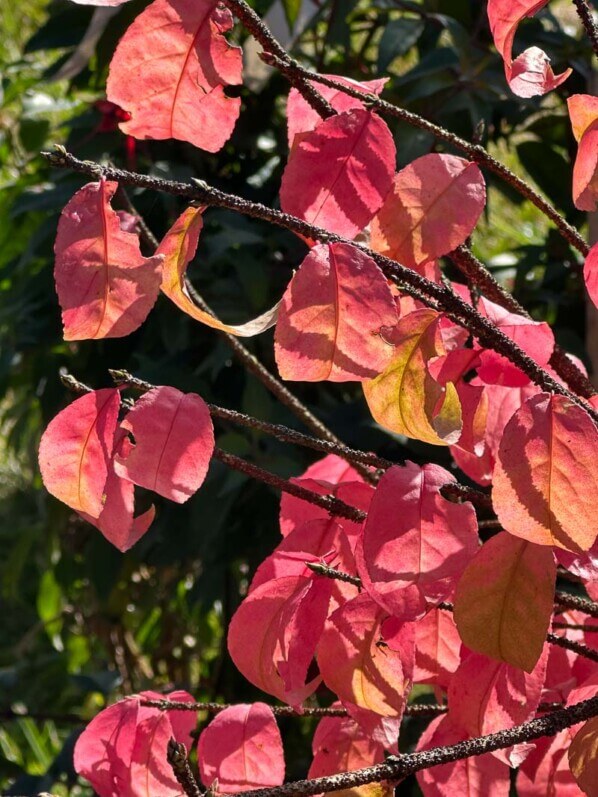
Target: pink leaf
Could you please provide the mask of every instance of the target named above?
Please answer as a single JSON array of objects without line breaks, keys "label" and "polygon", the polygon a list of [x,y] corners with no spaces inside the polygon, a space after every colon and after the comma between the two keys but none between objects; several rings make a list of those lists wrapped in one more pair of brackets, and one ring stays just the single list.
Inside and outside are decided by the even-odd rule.
[{"label": "pink leaf", "polygon": [[180,139],[210,152],[218,152],[230,136],[240,112],[240,98],[228,98],[223,91],[224,86],[241,83],[242,60],[240,48],[230,45],[223,35],[232,27],[233,21],[230,11],[213,0],[156,0],[137,16],[118,44],[111,63],[107,84],[107,98],[131,114],[131,120],[119,124],[123,132],[140,139]]},{"label": "pink leaf", "polygon": [[132,482],[121,478],[114,472],[114,457],[126,435],[122,429],[116,433],[120,439],[115,444],[107,479],[104,489],[104,501],[102,511],[97,519],[81,512],[82,517],[101,531],[104,536],[121,552],[129,550],[148,530],[155,516],[155,508],[152,504],[151,508],[138,517],[134,517],[134,486]]},{"label": "pink leaf", "polygon": [[512,91],[519,96],[527,98],[544,94],[560,85],[571,73],[571,68],[556,77],[549,65],[549,59],[543,51],[536,47],[532,47],[525,51],[514,61],[512,56],[513,42],[519,23],[526,17],[532,16],[546,5],[549,0],[488,0],[488,17],[496,48],[504,60],[505,74]]},{"label": "pink leaf", "polygon": [[372,112],[361,109],[353,109],[324,120],[312,131],[302,134],[295,139],[282,180],[280,195],[282,209],[315,225],[349,238],[355,237],[370,221],[381,206],[390,187],[395,166],[396,153],[393,138],[385,122]]},{"label": "pink leaf", "polygon": [[242,704],[230,706],[217,715],[201,733],[198,746],[198,760],[202,781],[207,788],[217,779],[217,793],[222,794],[281,785],[284,780],[285,767],[281,736],[272,709],[263,703],[258,702],[250,705]]},{"label": "pink leaf", "polygon": [[133,436],[135,443],[129,451],[115,457],[115,468],[118,475],[178,503],[184,503],[201,485],[205,478],[214,447],[213,428],[209,411],[204,401],[196,394],[185,394],[174,388],[161,386],[153,389],[141,396],[120,426]]},{"label": "pink leaf", "polygon": [[[551,328],[546,322],[536,322],[523,316],[512,313],[500,306],[482,297],[478,305],[479,311],[495,324],[502,332],[521,347],[537,364],[544,366],[548,364],[554,350],[555,341]],[[529,377],[507,359],[494,351],[477,347],[480,360],[478,375],[487,384],[498,384],[515,387],[522,387],[530,382]]]},{"label": "pink leaf", "polygon": [[[342,482],[336,485],[313,479],[298,478],[291,481],[321,495],[331,495],[363,511],[367,511],[374,491],[373,487],[369,484],[359,481]],[[327,511],[309,502],[285,493],[281,499],[280,523],[282,536],[287,536],[290,532],[309,521],[321,518],[326,519],[330,516]],[[349,538],[353,548],[362,528],[362,524],[342,518],[337,520]]]},{"label": "pink leaf", "polygon": [[[448,691],[449,713],[452,724],[464,730],[470,737],[486,735],[522,724],[534,716],[539,704],[546,672],[549,646],[546,642],[541,656],[533,671],[529,674],[510,665],[473,652],[465,656],[452,679]],[[498,751],[492,753],[509,765],[515,765],[518,750]]]},{"label": "pink leaf", "polygon": [[[374,741],[351,717],[325,717],[319,722],[313,737],[312,746],[314,757],[309,769],[308,778],[316,778],[343,772],[348,772],[384,762],[384,746]],[[337,791],[337,797],[382,797],[392,792],[392,787],[378,783]]]},{"label": "pink leaf", "polygon": [[382,717],[401,718],[412,681],[414,653],[413,629],[411,624],[404,624],[402,636],[395,636],[393,649],[385,645],[382,636],[381,626],[387,615],[367,594],[361,594],[348,602],[334,612],[328,620],[318,646],[318,662],[324,683],[337,694],[343,704],[352,704]]},{"label": "pink leaf", "polygon": [[572,192],[575,207],[581,210],[591,212],[595,211],[598,205],[598,103],[597,98],[589,95],[575,95],[568,100],[569,112],[574,133],[578,143],[578,149],[573,172]]},{"label": "pink leaf", "polygon": [[541,393],[527,400],[513,416],[505,428],[494,473],[493,506],[504,528],[512,534],[541,545],[554,545],[577,553],[590,549],[597,537],[594,497],[598,491],[598,430],[586,412],[563,396]]},{"label": "pink leaf", "polygon": [[408,461],[404,467],[395,466],[387,470],[381,479],[372,500],[364,528],[363,541],[363,567],[358,563],[364,586],[374,599],[390,613],[402,620],[413,620],[423,616],[428,609],[436,605],[450,595],[463,570],[476,553],[479,545],[475,512],[470,503],[455,504],[440,496],[440,487],[455,480],[450,473],[436,465],[426,465],[422,468]]},{"label": "pink leaf", "polygon": [[83,512],[95,518],[99,517],[103,507],[103,496],[109,470],[120,405],[120,395],[117,389],[105,389],[91,392],[75,400],[52,420],[42,436],[39,449],[39,465],[44,485],[50,493],[76,511]]},{"label": "pink leaf", "polygon": [[322,480],[332,484],[338,484],[342,482],[351,482],[364,481],[363,476],[346,460],[335,454],[330,454],[319,460],[313,463],[301,476],[307,479]]},{"label": "pink leaf", "polygon": [[[415,775],[425,797],[455,797],[463,795],[470,797],[508,797],[510,786],[509,767],[491,754],[486,754],[463,759],[422,770]],[[467,735],[452,724],[449,716],[434,718],[420,738],[416,748],[417,752],[440,746],[450,745],[466,739]]]},{"label": "pink leaf", "polygon": [[156,708],[144,707],[140,704],[143,699],[193,702],[192,696],[181,690],[165,696],[154,692],[144,692],[120,701],[99,713],[87,726],[77,740],[74,753],[74,766],[76,771],[90,782],[100,797],[153,797],[156,793],[168,797],[178,797],[181,793],[181,787],[175,779],[166,757],[168,740],[173,738],[189,747],[191,743],[191,733],[197,722],[193,711],[162,711]]},{"label": "pink leaf", "polygon": [[327,616],[332,587],[330,579],[296,576],[287,576],[264,583],[252,591],[239,606],[230,624],[228,634],[228,649],[235,665],[248,680],[263,691],[296,706],[314,692],[321,680],[319,676],[307,680],[310,665]]},{"label": "pink leaf", "polygon": [[486,193],[484,180],[477,164],[456,156],[434,153],[418,158],[403,169],[395,176],[392,188],[372,223],[371,244],[373,249],[411,268],[420,270],[427,263],[447,253],[463,243],[473,230],[485,206]]},{"label": "pink leaf", "polygon": [[[321,117],[303,97],[298,90],[293,87],[289,93],[287,108],[288,142],[290,149],[297,134],[312,131],[322,122]],[[317,83],[313,83],[319,92],[332,106],[337,113],[341,113],[358,108],[364,108],[364,104],[359,100],[339,90]],[[356,81],[352,79],[336,75],[323,75],[364,94],[371,94],[380,95],[388,78],[382,78],[369,81]]]},{"label": "pink leaf", "polygon": [[414,683],[428,684],[441,687],[446,690],[451,680],[452,675],[459,665],[461,657],[461,640],[451,613],[440,609],[433,609],[421,619],[414,624],[415,640],[415,656]]},{"label": "pink leaf", "polygon": [[345,244],[317,244],[306,257],[291,281],[282,299],[275,337],[275,353],[280,375],[287,380],[318,381],[361,381],[375,376],[385,369],[393,355],[393,348],[383,336],[384,327],[393,327],[398,321],[396,306],[386,279],[374,261],[355,247]]},{"label": "pink leaf", "polygon": [[583,797],[584,793],[578,787],[569,769],[566,755],[570,740],[567,728],[555,736],[538,739],[534,741],[535,748],[520,766],[517,777],[517,797]]},{"label": "pink leaf", "polygon": [[249,337],[260,333],[272,327],[276,322],[278,311],[278,304],[259,317],[240,325],[226,325],[195,304],[189,295],[185,280],[187,266],[194,257],[197,249],[198,241],[203,224],[202,214],[203,208],[189,207],[179,217],[168,231],[156,251],[156,255],[163,255],[162,278],[161,291],[181,310],[196,320],[212,328],[237,336]]},{"label": "pink leaf", "polygon": [[589,297],[590,297],[594,305],[598,308],[598,243],[591,248],[591,249],[585,261],[584,268],[584,278]]},{"label": "pink leaf", "polygon": [[146,318],[155,303],[159,291],[161,257],[146,258],[141,255],[138,235],[123,229],[119,215],[110,207],[110,202],[118,187],[118,183],[102,180],[97,183],[89,183],[77,192],[67,204],[60,217],[54,250],[56,256],[54,273],[59,301],[61,306],[65,340],[76,340],[126,336],[138,328]]}]

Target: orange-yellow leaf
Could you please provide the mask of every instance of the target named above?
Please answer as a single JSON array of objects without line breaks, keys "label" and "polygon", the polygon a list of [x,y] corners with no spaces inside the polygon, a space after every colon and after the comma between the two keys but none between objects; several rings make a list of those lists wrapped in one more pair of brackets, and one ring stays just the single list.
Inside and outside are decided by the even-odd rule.
[{"label": "orange-yellow leaf", "polygon": [[462,426],[461,406],[455,386],[449,382],[443,387],[428,373],[427,364],[432,358],[445,353],[440,337],[438,322],[441,317],[435,310],[421,309],[410,313],[399,321],[389,338],[396,348],[392,361],[383,373],[363,385],[365,397],[374,419],[383,426],[394,432],[435,445],[454,444],[459,438]]},{"label": "orange-yellow leaf", "polygon": [[202,208],[189,207],[179,217],[166,234],[155,253],[164,255],[161,291],[184,312],[196,320],[210,327],[236,336],[249,337],[265,331],[277,322],[278,304],[262,315],[242,325],[227,325],[196,305],[189,296],[185,283],[185,275],[188,264],[195,255],[199,237],[203,225]]},{"label": "orange-yellow leaf", "polygon": [[598,430],[587,413],[565,397],[541,393],[527,400],[513,416],[505,428],[494,473],[493,506],[504,528],[512,534],[541,545],[559,546],[575,553],[590,550],[598,535],[598,513],[596,509],[596,496],[598,492]]},{"label": "orange-yellow leaf", "polygon": [[521,540],[503,531],[486,542],[466,568],[457,586],[454,609],[454,618],[463,642],[473,650],[529,672],[533,670],[541,655],[552,612],[556,574],[556,565],[551,549]]},{"label": "orange-yellow leaf", "polygon": [[571,771],[581,789],[590,797],[596,797],[598,793],[598,717],[593,717],[584,724],[575,736],[569,748],[568,755]]}]

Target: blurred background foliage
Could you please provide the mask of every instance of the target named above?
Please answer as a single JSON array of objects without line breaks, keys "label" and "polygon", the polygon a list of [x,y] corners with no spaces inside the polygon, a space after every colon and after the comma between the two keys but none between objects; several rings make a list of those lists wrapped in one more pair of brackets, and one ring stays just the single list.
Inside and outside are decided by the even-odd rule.
[{"label": "blurred background foliage", "polygon": [[[146,3],[135,0],[116,10],[98,10],[62,0],[1,1],[2,36],[0,46],[0,786],[9,794],[84,792],[72,769],[72,747],[84,721],[117,696],[149,688],[187,687],[198,699],[240,701],[260,696],[234,669],[226,653],[226,626],[254,569],[278,542],[278,495],[215,462],[201,491],[183,507],[158,500],[158,516],[150,532],[127,555],[121,555],[97,532],[44,492],[36,464],[37,443],[46,423],[70,400],[58,377],[67,371],[97,388],[109,384],[107,368],[124,368],[155,383],[196,391],[206,399],[272,421],[301,426],[234,358],[222,337],[183,315],[162,296],[141,330],[125,339],[64,343],[53,281],[53,244],[59,212],[83,181],[79,176],[48,170],[38,151],[62,142],[80,158],[105,161],[179,179],[197,177],[233,192],[274,206],[286,158],[285,81],[249,57],[241,117],[231,141],[214,157],[179,142],[134,142],[118,131],[114,114],[102,103],[108,65],[117,40]],[[539,100],[520,100],[507,91],[502,64],[491,43],[484,3],[479,0],[324,0],[318,3],[260,0],[254,4],[298,57],[320,70],[363,79],[388,76],[385,97],[468,138],[476,138],[541,189],[570,222],[582,228],[586,219],[572,207],[570,185],[575,146],[566,116],[566,95],[588,91],[591,58],[570,1],[555,2],[520,27],[516,48],[538,44],[550,54],[556,72],[571,64],[575,72],[560,91]],[[473,239],[474,250],[538,319],[547,319],[566,348],[584,358],[583,294],[575,255],[531,205],[489,176],[488,210]],[[292,235],[227,212],[210,210],[196,259],[189,272],[195,285],[223,319],[238,322],[260,313],[278,299],[305,250]],[[346,442],[393,457],[451,464],[443,452],[389,435],[374,427],[358,385],[293,384],[296,393]],[[285,476],[298,475],[314,457],[252,432],[218,425],[218,445]],[[176,198],[137,191],[130,196],[154,233],[161,236],[183,208]],[[289,777],[303,776],[309,763],[310,720],[284,721]],[[395,123],[399,166],[438,147],[429,134]],[[272,333],[247,344],[273,371]],[[415,783],[406,780],[399,793],[417,794]],[[407,740],[415,738],[416,724],[407,728]]]}]

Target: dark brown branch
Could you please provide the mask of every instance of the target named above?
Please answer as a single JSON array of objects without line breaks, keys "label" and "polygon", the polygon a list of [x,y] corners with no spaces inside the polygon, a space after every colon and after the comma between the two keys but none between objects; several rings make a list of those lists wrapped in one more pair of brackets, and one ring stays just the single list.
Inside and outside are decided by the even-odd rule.
[{"label": "dark brown branch", "polygon": [[583,657],[598,663],[598,651],[580,642],[574,641],[560,635],[549,633],[547,636],[547,641],[555,645],[571,651]]},{"label": "dark brown branch", "polygon": [[[545,391],[563,395],[583,409],[598,424],[598,412],[561,385],[528,356],[519,346],[446,286],[437,284],[392,260],[360,245],[362,250],[376,262],[385,274],[403,290],[407,290],[429,306],[443,310],[449,318],[472,333],[483,346],[494,350],[506,357]],[[182,183],[130,172],[109,166],[103,167],[95,163],[80,161],[59,146],[55,153],[41,153],[53,165],[97,177],[103,176],[117,181],[185,197],[203,204],[227,208],[255,218],[261,219],[319,241],[357,244],[290,215],[218,190],[200,181]]]},{"label": "dark brown branch", "polygon": [[361,589],[362,585],[361,577],[351,575],[328,566],[322,563],[310,562],[305,561],[305,565],[316,574],[337,580],[342,582],[349,583]]},{"label": "dark brown branch", "polygon": [[580,611],[594,618],[598,618],[598,603],[586,598],[577,596],[561,591],[557,591],[555,595],[555,604],[562,609],[570,609]]},{"label": "dark brown branch", "polygon": [[269,54],[276,59],[277,68],[298,91],[316,112],[323,118],[328,118],[336,113],[330,104],[304,76],[299,71],[294,61],[251,7],[243,0],[225,0],[225,3],[247,30],[264,48],[263,59],[267,64]]},{"label": "dark brown branch", "polygon": [[362,769],[330,776],[292,782],[279,787],[240,792],[236,797],[302,797],[352,788],[381,781],[398,781],[416,772],[443,764],[483,754],[547,736],[553,736],[565,729],[598,715],[598,696],[567,707],[556,710],[512,728],[450,745],[398,756],[391,756],[383,763]]},{"label": "dark brown branch", "polygon": [[582,24],[590,42],[595,56],[598,57],[598,27],[594,19],[593,13],[587,0],[572,0],[573,3],[581,20]]},{"label": "dark brown branch", "polygon": [[[467,246],[460,246],[448,255],[470,283],[478,287],[487,298],[514,313],[531,318],[523,306],[507,291],[498,283],[487,269],[473,254]],[[585,398],[589,398],[596,394],[596,390],[588,378],[567,355],[565,351],[557,344],[551,357],[550,364],[561,378],[579,395]]]},{"label": "dark brown branch", "polygon": [[168,741],[167,752],[167,760],[172,769],[176,779],[182,788],[187,797],[202,797],[202,793],[198,785],[189,763],[187,756],[187,751],[185,745],[172,738]]},{"label": "dark brown branch", "polygon": [[266,484],[276,489],[287,493],[321,507],[331,514],[346,518],[354,522],[361,523],[367,518],[367,513],[355,508],[333,496],[325,495],[320,495],[299,485],[278,476],[221,449],[215,448],[213,458],[225,464],[229,467]]}]

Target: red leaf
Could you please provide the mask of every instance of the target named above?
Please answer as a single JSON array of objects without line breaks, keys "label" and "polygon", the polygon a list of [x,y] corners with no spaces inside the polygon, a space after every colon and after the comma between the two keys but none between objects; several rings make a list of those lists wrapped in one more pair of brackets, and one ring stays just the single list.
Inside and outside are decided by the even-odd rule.
[{"label": "red leaf", "polygon": [[553,545],[578,553],[591,547],[597,536],[594,501],[598,488],[598,431],[589,416],[579,407],[562,396],[541,393],[527,400],[507,424],[500,446],[494,475],[493,506],[504,528],[512,534],[542,545]]},{"label": "red leaf", "polygon": [[152,504],[151,508],[138,517],[134,517],[134,487],[133,483],[118,476],[114,470],[114,457],[119,449],[125,434],[121,428],[116,436],[121,438],[115,444],[107,479],[104,489],[104,497],[103,508],[98,518],[94,518],[82,512],[82,517],[101,531],[104,536],[121,552],[129,550],[148,530],[155,516],[155,508]]},{"label": "red leaf", "polygon": [[583,793],[577,785],[569,769],[566,752],[570,741],[568,728],[554,736],[534,740],[535,748],[520,766],[517,777],[517,797],[583,797]]},{"label": "red leaf", "polygon": [[591,248],[591,249],[585,261],[584,268],[584,278],[588,294],[595,306],[598,308],[598,243]]},{"label": "red leaf", "polygon": [[549,64],[549,57],[538,47],[530,47],[513,61],[512,55],[513,43],[519,23],[525,18],[533,15],[547,4],[548,0],[488,0],[488,14],[490,25],[496,48],[504,60],[505,74],[511,89],[516,95],[527,98],[544,94],[555,88],[567,79],[572,70],[568,69],[560,75],[555,76]]},{"label": "red leaf", "polygon": [[120,426],[133,436],[135,444],[115,458],[115,469],[118,475],[138,485],[154,491],[178,503],[184,503],[203,484],[214,448],[213,428],[209,411],[204,401],[196,394],[185,394],[174,388],[161,386],[153,389],[141,396]]},{"label": "red leaf", "polygon": [[88,780],[100,797],[153,797],[156,793],[168,797],[178,797],[181,793],[181,787],[175,779],[166,756],[168,741],[173,738],[189,747],[192,741],[190,735],[196,724],[195,714],[191,711],[166,711],[139,705],[142,699],[194,702],[192,696],[183,691],[175,691],[166,696],[153,692],[144,692],[120,701],[99,713],[87,726],[76,742],[74,753],[74,765],[76,772]]},{"label": "red leaf", "polygon": [[429,609],[450,596],[459,577],[479,547],[475,511],[470,503],[455,504],[440,496],[440,489],[443,485],[454,482],[454,477],[438,465],[426,465],[422,468],[408,461],[404,467],[394,466],[386,471],[379,483],[369,509],[363,536],[363,563],[357,562],[365,587],[374,599],[391,614],[402,620],[413,620],[423,616]]},{"label": "red leaf", "polygon": [[185,282],[186,271],[189,263],[195,256],[199,237],[203,224],[202,214],[203,208],[188,207],[180,216],[168,231],[157,249],[155,254],[164,255],[161,290],[181,310],[196,320],[212,328],[238,336],[249,337],[260,333],[272,327],[276,322],[278,311],[278,304],[262,315],[246,323],[239,325],[226,325],[209,313],[203,310],[194,303],[189,295]]},{"label": "red leaf", "polygon": [[353,482],[364,481],[362,475],[351,465],[344,459],[335,454],[330,454],[315,462],[302,474],[302,478],[317,480],[322,480],[335,485],[344,482]]},{"label": "red leaf", "polygon": [[370,221],[381,206],[390,187],[395,166],[396,152],[392,136],[385,122],[372,112],[360,109],[352,109],[324,120],[314,130],[296,137],[283,175],[280,193],[281,206],[284,211],[304,219],[308,222],[349,238],[355,237]]},{"label": "red leaf", "polygon": [[332,587],[330,579],[296,576],[289,576],[266,582],[252,591],[239,606],[230,624],[228,634],[228,649],[235,665],[248,680],[263,691],[296,706],[314,692],[321,680],[319,675],[307,682],[308,671],[327,616]]},{"label": "red leaf", "polygon": [[120,401],[119,391],[115,389],[104,389],[86,394],[75,400],[52,420],[42,436],[39,449],[39,465],[45,487],[54,496],[76,511],[83,512],[95,518],[99,517],[103,507],[103,496],[108,475],[117,424]]},{"label": "red leaf", "polygon": [[[491,754],[486,754],[463,759],[416,772],[416,777],[424,797],[455,797],[463,795],[470,797],[508,797],[510,786],[509,767]],[[417,752],[440,746],[450,745],[466,739],[467,735],[452,724],[449,717],[435,717],[420,738],[416,747]]]},{"label": "red leaf", "polygon": [[[550,327],[546,322],[537,322],[511,312],[481,296],[477,309],[490,320],[507,336],[516,343],[539,365],[544,366],[548,364],[553,352],[555,343],[554,336]],[[530,382],[529,377],[507,359],[494,351],[477,347],[480,360],[478,375],[487,384],[498,384],[515,387],[522,387]]]},{"label": "red leaf", "polygon": [[[464,730],[471,737],[486,735],[522,724],[534,716],[540,701],[546,671],[549,646],[547,642],[536,666],[530,674],[510,665],[473,652],[465,656],[451,681],[448,691],[449,713],[452,724]],[[519,763],[516,750],[510,754],[505,750],[492,753],[506,763],[515,766]]]},{"label": "red leaf", "polygon": [[574,95],[568,99],[568,108],[574,135],[578,143],[578,150],[573,173],[573,197],[575,206],[579,209],[592,212],[596,209],[598,201],[598,98],[591,95]]},{"label": "red leaf", "polygon": [[157,257],[146,258],[141,255],[138,235],[124,230],[120,217],[110,206],[110,202],[118,187],[118,183],[101,180],[97,183],[89,183],[77,192],[67,204],[60,217],[54,250],[56,256],[54,273],[59,301],[61,306],[65,340],[76,340],[126,336],[138,328],[146,318],[155,303],[159,291],[161,258]]},{"label": "red leaf", "polygon": [[[363,511],[367,511],[374,491],[372,485],[359,481],[341,482],[337,485],[318,480],[301,478],[291,480],[291,481],[321,495],[331,495]],[[327,511],[309,502],[285,493],[281,499],[280,522],[282,536],[286,536],[294,530],[309,521],[321,518],[328,519],[329,515]],[[361,531],[363,524],[343,518],[337,520],[349,538],[353,548]]]},{"label": "red leaf", "polygon": [[463,243],[473,230],[485,206],[486,194],[484,179],[477,165],[457,156],[433,153],[416,159],[395,176],[392,188],[379,212],[372,221],[371,245],[373,249],[411,268],[420,270],[423,265],[447,253]]},{"label": "red leaf", "polygon": [[401,718],[412,680],[414,653],[413,629],[411,624],[404,624],[402,635],[395,637],[393,649],[383,643],[381,627],[387,615],[367,594],[361,594],[343,605],[332,614],[327,623],[318,646],[318,662],[323,679],[327,686],[338,695],[343,704],[352,704],[382,717]]},{"label": "red leaf", "polygon": [[[308,778],[315,778],[345,772],[349,772],[383,762],[385,757],[383,745],[376,743],[351,717],[324,717],[318,724],[312,740],[312,748],[314,757],[309,769]],[[392,787],[386,784],[373,783],[349,789],[339,790],[336,797],[382,797],[392,792]]]},{"label": "red leaf", "polygon": [[451,613],[440,609],[433,609],[414,624],[415,640],[415,656],[414,683],[428,684],[441,687],[446,690],[451,680],[452,675],[459,665],[461,654],[461,640]]},{"label": "red leaf", "polygon": [[284,756],[281,737],[272,709],[263,703],[258,702],[253,704],[242,704],[230,706],[217,715],[201,733],[198,746],[198,760],[202,781],[208,787],[217,779],[217,793],[234,793],[239,791],[277,786],[283,784],[285,771]]},{"label": "red leaf", "polygon": [[454,617],[463,642],[473,650],[531,673],[541,656],[552,613],[556,576],[556,564],[551,550],[520,539],[502,531],[486,542],[463,573],[456,590]]},{"label": "red leaf", "polygon": [[384,327],[393,327],[398,321],[396,305],[386,279],[374,261],[355,247],[345,244],[317,244],[306,257],[291,281],[282,299],[275,337],[275,353],[280,375],[287,380],[317,381],[326,380],[337,382],[359,381],[376,376],[385,369],[393,355],[393,348],[383,336]]},{"label": "red leaf", "polygon": [[[321,117],[303,97],[297,89],[291,88],[288,99],[287,108],[288,142],[290,149],[297,134],[314,130],[322,121]],[[330,103],[337,113],[341,113],[358,108],[364,108],[364,104],[359,100],[339,90],[317,83],[312,83],[319,93]],[[358,81],[337,75],[322,75],[351,88],[367,94],[380,95],[388,78],[382,78],[369,81]]]},{"label": "red leaf", "polygon": [[241,83],[242,61],[240,48],[230,45],[223,36],[233,25],[231,12],[213,0],[154,0],[132,23],[118,44],[111,63],[107,84],[107,98],[129,112],[132,118],[120,124],[121,131],[140,139],[180,139],[210,152],[218,152],[230,136],[240,112],[240,99],[225,96],[223,86]]}]

